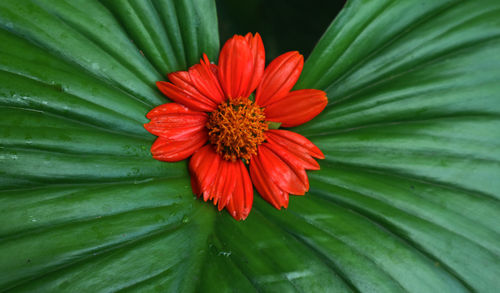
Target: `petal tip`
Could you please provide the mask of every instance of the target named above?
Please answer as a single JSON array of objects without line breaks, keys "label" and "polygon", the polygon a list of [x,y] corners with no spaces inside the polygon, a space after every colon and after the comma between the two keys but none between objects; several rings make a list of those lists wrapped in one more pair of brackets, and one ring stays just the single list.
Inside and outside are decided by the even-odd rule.
[{"label": "petal tip", "polygon": [[246,220],[247,216],[248,218],[248,213],[237,213],[236,211],[232,211],[234,212],[230,213],[233,218],[238,221],[241,221]]},{"label": "petal tip", "polygon": [[164,81],[158,81],[154,84],[156,84],[156,86],[160,91],[163,86],[164,88],[164,83],[167,83]]}]

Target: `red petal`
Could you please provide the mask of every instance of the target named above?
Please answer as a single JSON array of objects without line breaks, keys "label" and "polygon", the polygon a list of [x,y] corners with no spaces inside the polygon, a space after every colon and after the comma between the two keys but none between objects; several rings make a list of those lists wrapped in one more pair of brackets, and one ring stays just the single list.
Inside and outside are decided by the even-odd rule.
[{"label": "red petal", "polygon": [[216,66],[210,63],[206,54],[203,54],[203,59],[200,60],[200,64],[196,64],[189,69],[189,75],[191,79],[192,83],[196,88],[203,96],[207,97],[218,105],[225,101],[225,96],[223,91],[218,80],[216,73]]},{"label": "red petal", "polygon": [[190,136],[195,134],[199,132],[205,132],[206,128],[205,125],[208,117],[197,117],[201,115],[174,115],[155,117],[148,123],[143,126],[151,133],[158,136],[162,136],[166,138],[180,140],[184,140],[189,139]]},{"label": "red petal", "polygon": [[[300,182],[302,184],[300,189],[296,190],[295,192],[290,191],[288,192],[292,193],[299,195],[303,195],[309,188],[309,184],[307,176],[304,165],[304,161],[299,157],[298,157],[288,150],[273,141],[269,141],[265,146],[268,148],[285,163],[288,167],[293,172]],[[297,191],[301,192],[303,193],[297,193]]]},{"label": "red petal", "polygon": [[[194,87],[188,89],[188,83],[186,80],[184,85],[179,86],[170,82],[158,81],[156,84],[159,90],[166,96],[173,101],[188,107],[191,109],[198,111],[210,112],[216,110],[216,104],[208,98],[202,96]],[[181,74],[177,73],[180,76],[187,74],[187,72],[183,72],[186,74]],[[171,73],[169,77],[174,76],[172,75],[176,73]],[[178,80],[177,85],[182,83]]]},{"label": "red petal", "polygon": [[310,89],[305,89],[303,90],[299,90],[293,91],[281,99],[266,106],[265,110],[266,120],[276,122],[281,122],[283,127],[290,127],[297,126],[309,121],[323,111],[328,102],[325,91]]},{"label": "red petal", "polygon": [[303,56],[296,51],[288,52],[279,56],[271,62],[265,70],[262,80],[257,88],[256,95],[256,103],[263,107],[277,101],[287,95],[297,81],[303,68]]},{"label": "red petal", "polygon": [[209,189],[213,181],[215,180],[217,171],[222,160],[222,158],[213,150],[211,145],[207,145],[194,153],[193,157],[191,159],[189,165],[189,169],[192,175],[196,180],[197,184],[197,188],[193,188],[194,193],[196,190],[199,191],[195,194],[199,196],[202,194],[204,195],[204,200],[207,201],[209,194],[204,191]]},{"label": "red petal", "polygon": [[195,64],[187,71],[179,71],[168,74],[168,77],[171,82],[165,82],[161,81],[156,83],[160,91],[175,102],[182,104],[194,110],[209,112],[215,110],[217,105],[224,101],[225,97],[216,74],[216,66],[210,63],[205,53],[199,64]]},{"label": "red petal", "polygon": [[261,80],[264,73],[265,63],[265,52],[263,43],[261,37],[257,32],[254,37],[250,32],[245,37],[250,47],[253,57],[253,62],[254,66],[253,67],[252,80],[250,84],[249,89],[248,95],[250,95],[256,88],[259,84]]},{"label": "red petal", "polygon": [[218,209],[221,210],[225,207],[227,207],[232,216],[237,220],[245,219],[250,211],[252,204],[253,197],[251,181],[243,162],[239,161],[234,162],[223,160],[221,156],[215,152],[211,145],[207,145],[196,152],[191,159],[189,166],[190,171],[193,177],[192,180],[193,191],[199,195],[203,194],[203,199],[206,201],[212,198],[214,205],[218,205]]},{"label": "red petal", "polygon": [[246,219],[249,214],[252,207],[253,199],[253,189],[251,181],[247,170],[243,163],[244,162],[239,161],[238,165],[238,169],[235,170],[235,179],[236,183],[233,195],[230,200],[226,207],[235,220],[242,220]]},{"label": "red petal", "polygon": [[218,205],[219,211],[223,209],[229,201],[235,187],[235,182],[232,178],[234,174],[235,170],[235,163],[230,161],[222,160],[218,170],[216,179],[208,192],[209,194],[209,199],[213,200],[214,205]]},{"label": "red petal", "polygon": [[178,113],[188,113],[195,112],[190,110],[186,107],[180,104],[174,103],[167,103],[156,107],[151,110],[146,116],[149,119],[153,119],[151,118],[167,114]]},{"label": "red petal", "polygon": [[207,142],[208,138],[206,132],[199,132],[187,140],[170,140],[166,138],[162,137],[157,138],[154,144],[152,145],[151,150],[154,159],[162,161],[174,162],[186,159],[190,156]]},{"label": "red petal", "polygon": [[267,201],[272,204],[275,208],[279,209],[283,207],[287,208],[289,199],[288,193],[283,191],[271,180],[270,180],[265,170],[256,156],[250,162],[250,175],[253,183],[255,187],[261,196]]},{"label": "red petal", "polygon": [[239,35],[235,35],[224,44],[219,56],[219,64],[218,69],[219,79],[226,94],[229,98],[247,97],[250,95],[251,91],[250,87],[253,82],[254,64],[254,54],[250,44],[245,37]]},{"label": "red petal", "polygon": [[154,158],[158,160],[173,162],[185,159],[195,152],[199,148],[205,144],[208,139],[207,133],[205,126],[208,117],[206,113],[193,111],[179,104],[173,103],[158,106],[149,112],[146,116],[152,120],[143,126],[151,133],[160,136],[151,147],[151,152]]},{"label": "red petal", "polygon": [[285,148],[297,154],[298,155],[302,154],[306,154],[309,156],[320,159],[324,159],[325,157],[321,150],[305,137],[297,133],[286,130],[277,129],[275,130],[270,130],[266,132],[266,136],[268,140],[272,140],[281,145]]},{"label": "red petal", "polygon": [[144,127],[151,133],[155,135],[164,137],[170,140],[186,140],[200,132],[206,132],[206,125],[208,117],[206,113],[191,110],[181,105],[174,103],[169,103],[157,107],[150,111],[146,116],[152,120],[148,123],[144,124]]},{"label": "red petal", "polygon": [[275,153],[267,142],[259,146],[258,155],[253,157],[251,161],[250,169],[253,182],[259,192],[267,200],[276,207],[286,206],[288,196],[284,197],[284,194],[291,193],[297,195],[304,195],[308,188],[307,177],[303,168],[297,167],[290,161],[288,157],[280,157],[281,153]]}]

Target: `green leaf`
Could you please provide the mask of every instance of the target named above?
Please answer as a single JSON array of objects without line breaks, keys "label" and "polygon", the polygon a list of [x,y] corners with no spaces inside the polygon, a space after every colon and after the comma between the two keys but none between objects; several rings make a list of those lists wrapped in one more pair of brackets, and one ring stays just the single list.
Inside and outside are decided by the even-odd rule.
[{"label": "green leaf", "polygon": [[214,1],[204,0],[125,1],[0,1],[0,224],[0,290],[22,292],[97,292],[104,291],[217,292],[236,291],[375,292],[495,292],[500,285],[500,180],[500,17],[500,2],[492,1],[349,1],[328,29],[306,63],[297,88],[317,88],[326,90],[330,102],[325,111],[312,121],[294,129],[318,144],[326,156],[319,171],[309,172],[311,190],[305,197],[291,197],[288,210],[277,211],[256,194],[252,212],[246,221],[238,222],[193,196],[185,162],[165,163],[153,160],[148,150],[155,138],[141,127],[150,108],[166,101],[154,85],[167,72],[182,69],[197,62],[204,51],[214,61],[219,47]]},{"label": "green leaf", "polygon": [[268,128],[271,129],[278,129],[281,125],[281,123],[279,122],[274,122],[268,121],[267,124],[268,124]]}]

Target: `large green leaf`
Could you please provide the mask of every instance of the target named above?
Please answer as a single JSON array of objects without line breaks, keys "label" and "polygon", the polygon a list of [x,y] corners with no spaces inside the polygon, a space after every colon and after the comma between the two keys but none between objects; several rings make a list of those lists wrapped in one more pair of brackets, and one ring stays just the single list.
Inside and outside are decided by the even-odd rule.
[{"label": "large green leaf", "polygon": [[294,129],[312,139],[327,155],[319,171],[310,172],[311,190],[305,197],[291,197],[289,210],[277,211],[256,195],[253,211],[244,223],[193,197],[185,163],[164,163],[153,160],[148,149],[155,138],[142,128],[147,110],[166,101],[153,85],[167,72],[188,67],[205,52],[214,60],[218,51],[217,18],[212,0],[124,1],[0,1],[0,224],[0,289],[19,292],[178,291],[272,291],[455,292],[468,291],[495,292],[500,286],[500,54],[500,2],[492,1],[350,1],[326,32],[307,62],[297,88],[325,88],[331,101],[326,110],[312,122]]}]

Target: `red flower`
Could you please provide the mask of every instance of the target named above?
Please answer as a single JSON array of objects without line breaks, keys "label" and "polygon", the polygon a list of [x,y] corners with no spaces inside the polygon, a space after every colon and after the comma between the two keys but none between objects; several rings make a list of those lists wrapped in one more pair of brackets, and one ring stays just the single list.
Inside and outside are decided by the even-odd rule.
[{"label": "red flower", "polygon": [[[150,111],[147,116],[151,121],[143,126],[150,132],[158,137],[151,149],[154,159],[171,162],[185,159],[192,155],[189,165],[193,192],[207,201],[211,199],[220,211],[225,207],[236,220],[246,219],[251,209],[253,200],[253,184],[262,197],[278,209],[288,206],[289,194],[302,195],[310,188],[305,170],[319,170],[319,165],[314,158],[324,159],[322,152],[304,136],[286,130],[268,129],[269,122],[278,122],[284,127],[293,127],[309,121],[323,110],[328,102],[325,92],[313,89],[291,91],[303,68],[303,57],[296,51],[286,53],[276,58],[265,68],[265,56],[263,43],[258,33],[254,36],[249,32],[245,37],[236,35],[226,42],[220,53],[218,66],[210,63],[205,53],[202,60],[187,71],[180,71],[167,74],[170,82],[158,81],[157,86],[166,96],[175,102],[161,105]],[[249,173],[245,164],[249,164]]]}]

